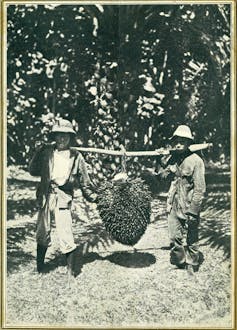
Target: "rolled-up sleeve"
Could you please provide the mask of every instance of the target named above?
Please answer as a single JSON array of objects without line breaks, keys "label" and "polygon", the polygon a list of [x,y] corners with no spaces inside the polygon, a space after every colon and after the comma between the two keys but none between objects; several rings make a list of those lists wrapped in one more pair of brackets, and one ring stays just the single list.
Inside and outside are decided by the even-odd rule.
[{"label": "rolled-up sleeve", "polygon": [[200,160],[195,164],[194,168],[193,177],[193,185],[194,185],[193,189],[193,193],[190,205],[188,210],[186,213],[195,215],[196,217],[200,212],[200,211],[202,203],[205,193],[206,189],[205,176],[205,168],[204,163],[202,159],[198,159]]}]

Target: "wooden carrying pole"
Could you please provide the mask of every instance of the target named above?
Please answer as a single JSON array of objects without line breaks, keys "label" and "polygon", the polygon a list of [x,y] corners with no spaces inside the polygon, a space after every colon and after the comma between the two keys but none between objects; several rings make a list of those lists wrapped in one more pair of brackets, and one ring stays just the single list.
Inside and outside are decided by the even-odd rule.
[{"label": "wooden carrying pole", "polygon": [[[134,157],[147,156],[151,156],[168,155],[178,149],[159,149],[152,151],[132,151],[120,150],[122,151],[116,150],[103,149],[97,148],[77,147],[71,147],[71,149],[77,150],[81,152],[95,153],[111,155],[112,156],[119,156]],[[201,144],[193,144],[189,146],[189,150],[192,152],[203,150],[212,147],[212,143],[205,143]]]}]

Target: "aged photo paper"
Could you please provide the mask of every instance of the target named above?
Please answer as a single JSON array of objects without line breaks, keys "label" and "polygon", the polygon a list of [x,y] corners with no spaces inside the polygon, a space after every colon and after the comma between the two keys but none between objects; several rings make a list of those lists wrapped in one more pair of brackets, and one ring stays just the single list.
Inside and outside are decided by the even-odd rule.
[{"label": "aged photo paper", "polygon": [[234,329],[236,325],[236,112],[236,4],[234,0],[219,1],[1,1],[2,77],[1,148],[2,263],[1,284],[2,292],[1,327],[12,329],[24,328],[63,329],[97,328],[140,329]]}]

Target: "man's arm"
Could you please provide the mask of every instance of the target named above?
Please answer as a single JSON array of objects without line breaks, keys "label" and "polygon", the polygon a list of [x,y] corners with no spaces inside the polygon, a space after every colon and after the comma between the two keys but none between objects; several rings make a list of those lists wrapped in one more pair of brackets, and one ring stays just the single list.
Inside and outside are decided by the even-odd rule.
[{"label": "man's arm", "polygon": [[188,210],[186,214],[197,217],[199,215],[201,208],[202,203],[206,189],[205,176],[205,169],[203,160],[200,158],[198,162],[196,164],[194,168],[193,177],[194,189],[192,198],[191,203]]},{"label": "man's arm", "polygon": [[37,150],[33,156],[33,157],[30,162],[28,169],[29,173],[33,176],[41,176],[41,171],[43,159],[43,151],[44,147],[41,147],[41,148]]}]

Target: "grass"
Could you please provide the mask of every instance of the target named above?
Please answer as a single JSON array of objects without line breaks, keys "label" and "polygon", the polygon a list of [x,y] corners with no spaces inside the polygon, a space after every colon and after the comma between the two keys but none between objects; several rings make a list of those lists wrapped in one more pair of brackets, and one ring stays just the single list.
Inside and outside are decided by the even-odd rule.
[{"label": "grass", "polygon": [[35,234],[36,211],[34,201],[34,183],[22,173],[16,178],[10,175],[8,189],[9,209],[7,227],[8,231],[7,284],[7,309],[6,322],[8,326],[30,325],[31,327],[44,325],[67,326],[135,327],[227,327],[231,326],[231,270],[229,249],[230,245],[230,194],[227,188],[224,192],[210,186],[202,215],[200,249],[204,257],[203,263],[195,276],[191,276],[184,270],[180,270],[169,264],[168,237],[165,210],[165,200],[157,196],[153,198],[151,223],[143,237],[135,246],[136,250],[112,241],[105,231],[94,204],[85,203],[79,191],[76,197],[74,231],[78,246],[76,266],[78,276],[68,285],[68,280],[64,256],[58,250],[57,238],[54,227],[52,231],[53,244],[49,249],[46,260],[48,273],[39,275],[36,271],[35,264],[36,247]]}]

